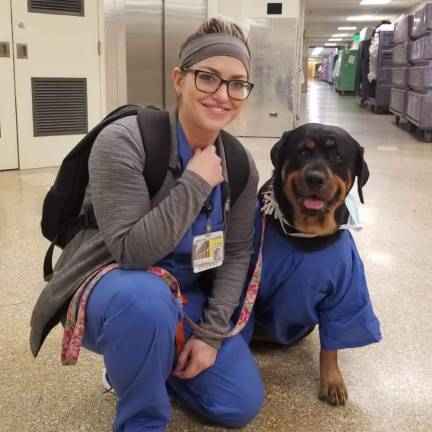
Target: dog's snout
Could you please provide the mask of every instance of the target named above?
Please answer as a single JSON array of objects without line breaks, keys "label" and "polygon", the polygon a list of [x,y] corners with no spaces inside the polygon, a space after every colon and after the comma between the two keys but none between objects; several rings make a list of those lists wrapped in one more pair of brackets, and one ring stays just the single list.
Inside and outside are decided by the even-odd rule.
[{"label": "dog's snout", "polygon": [[325,184],[327,179],[325,173],[319,170],[308,170],[304,175],[307,186],[312,189],[318,189],[322,188]]}]

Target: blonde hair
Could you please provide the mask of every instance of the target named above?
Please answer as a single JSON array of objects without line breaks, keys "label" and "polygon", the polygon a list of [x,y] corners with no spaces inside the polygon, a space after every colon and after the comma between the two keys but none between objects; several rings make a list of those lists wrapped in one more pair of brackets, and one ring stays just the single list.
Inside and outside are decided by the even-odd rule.
[{"label": "blonde hair", "polygon": [[183,42],[180,49],[180,54],[186,45],[204,35],[209,34],[219,33],[226,34],[230,35],[240,40],[244,43],[247,49],[250,56],[250,50],[248,45],[247,40],[243,32],[240,27],[236,24],[223,19],[219,17],[215,18],[216,17],[209,19],[203,23],[200,27]]}]

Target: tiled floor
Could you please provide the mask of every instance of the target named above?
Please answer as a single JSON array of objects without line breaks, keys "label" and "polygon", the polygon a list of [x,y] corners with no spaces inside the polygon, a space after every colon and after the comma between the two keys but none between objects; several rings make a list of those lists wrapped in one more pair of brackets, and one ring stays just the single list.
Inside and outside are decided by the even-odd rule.
[{"label": "tiled floor", "polygon": [[[393,125],[391,115],[375,115],[359,107],[354,97],[338,96],[328,84],[311,82],[304,120],[335,124],[345,128],[366,147],[366,156],[372,176],[364,190],[366,203],[361,209],[365,229],[355,236],[366,267],[370,290],[376,312],[382,323],[383,341],[378,345],[340,352],[340,361],[350,395],[348,406],[337,408],[329,407],[317,399],[318,379],[318,340],[316,332],[295,348],[266,350],[261,347],[255,351],[266,388],[266,401],[261,414],[244,431],[401,432],[432,432],[432,144],[425,144]],[[56,169],[0,173],[0,398],[0,432],[97,432],[108,431],[114,415],[115,397],[102,393],[100,377],[102,361],[99,357],[83,351],[78,366],[62,367],[59,361],[60,329],[56,329],[49,337],[38,359],[32,359],[28,346],[29,319],[33,304],[43,285],[41,274],[43,256],[47,246],[38,229],[42,199],[53,179]],[[206,423],[175,405],[170,431],[181,432],[215,431],[224,429]],[[246,143],[255,156],[263,182],[272,170],[267,156],[274,139],[245,139]]]}]

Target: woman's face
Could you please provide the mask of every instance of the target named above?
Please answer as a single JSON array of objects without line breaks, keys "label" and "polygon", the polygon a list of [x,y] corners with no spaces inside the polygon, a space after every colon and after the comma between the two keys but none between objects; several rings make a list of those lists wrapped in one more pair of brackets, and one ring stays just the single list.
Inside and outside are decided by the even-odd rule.
[{"label": "woman's face", "polygon": [[[239,113],[245,101],[239,101],[231,99],[228,95],[227,86],[223,83],[216,92],[212,94],[203,93],[196,88],[195,83],[195,76],[193,72],[182,73],[179,68],[175,68],[173,72],[173,78],[176,91],[181,97],[181,101],[179,109],[185,119],[199,129],[210,132],[218,132],[231,122]],[[228,80],[236,79],[241,80],[247,80],[247,72],[245,67],[241,61],[235,58],[227,56],[215,56],[203,60],[192,65],[190,69],[196,70],[196,69],[215,73],[223,79]]]}]

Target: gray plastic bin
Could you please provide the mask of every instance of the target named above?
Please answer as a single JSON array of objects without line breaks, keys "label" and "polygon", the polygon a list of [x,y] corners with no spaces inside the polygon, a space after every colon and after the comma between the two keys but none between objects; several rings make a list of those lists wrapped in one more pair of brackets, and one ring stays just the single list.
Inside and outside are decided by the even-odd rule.
[{"label": "gray plastic bin", "polygon": [[409,91],[407,97],[406,116],[411,122],[415,124],[420,128],[424,130],[432,130],[432,91],[425,94],[419,93],[413,91]]},{"label": "gray plastic bin", "polygon": [[413,28],[411,34],[411,38],[417,38],[422,36],[428,33],[428,32],[432,32],[432,3],[427,3],[416,11],[414,15]]},{"label": "gray plastic bin", "polygon": [[407,88],[408,71],[410,69],[407,67],[396,67],[392,69],[392,81],[393,87]]},{"label": "gray plastic bin", "polygon": [[413,21],[414,15],[406,15],[401,18],[395,22],[393,39],[396,44],[399,44],[410,40],[410,35],[412,31],[413,25]]},{"label": "gray plastic bin", "polygon": [[391,88],[391,94],[390,111],[399,116],[403,116],[405,115],[407,96],[408,91],[407,90]]},{"label": "gray plastic bin", "polygon": [[408,82],[409,86],[415,89],[423,90],[432,89],[432,62],[428,65],[422,66],[414,66],[410,68],[408,74]]},{"label": "gray plastic bin", "polygon": [[432,60],[432,35],[428,35],[416,40],[411,42],[411,46],[409,50],[409,60],[414,63],[424,63]]},{"label": "gray plastic bin", "polygon": [[408,65],[409,63],[409,48],[410,44],[409,42],[405,42],[393,48],[393,64],[396,65]]}]

